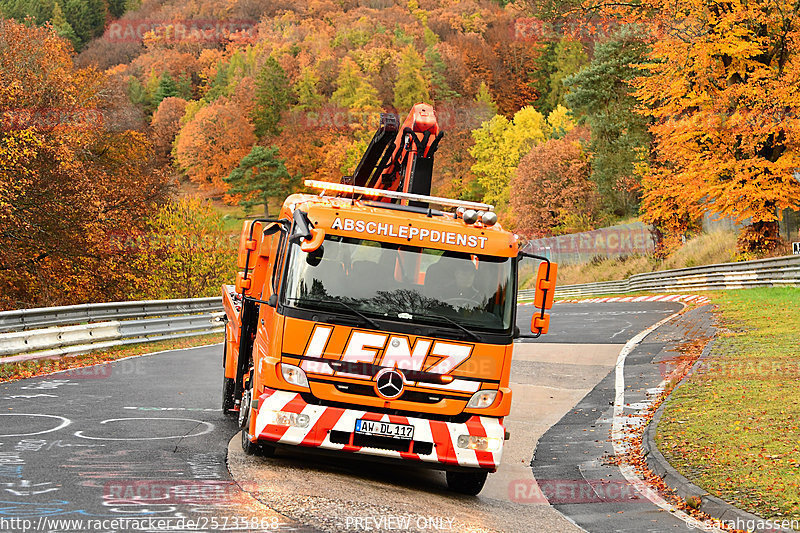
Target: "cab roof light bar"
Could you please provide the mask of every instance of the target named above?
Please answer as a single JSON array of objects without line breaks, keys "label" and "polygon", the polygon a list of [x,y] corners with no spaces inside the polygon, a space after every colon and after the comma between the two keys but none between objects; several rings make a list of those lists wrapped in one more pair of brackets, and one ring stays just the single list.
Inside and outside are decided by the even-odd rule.
[{"label": "cab roof light bar", "polygon": [[467,201],[409,193],[379,189],[315,180],[304,180],[305,187],[321,190],[323,194],[328,191],[357,195],[362,195],[372,197],[383,197],[402,200],[407,200],[423,202],[452,207],[461,207],[478,210],[489,211],[493,211],[494,206],[487,204],[476,202]]}]

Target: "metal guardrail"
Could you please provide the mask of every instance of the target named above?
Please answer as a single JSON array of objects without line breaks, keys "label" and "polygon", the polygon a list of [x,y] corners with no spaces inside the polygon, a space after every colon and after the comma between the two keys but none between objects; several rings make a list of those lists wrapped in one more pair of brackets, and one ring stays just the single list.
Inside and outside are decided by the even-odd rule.
[{"label": "metal guardrail", "polygon": [[[155,341],[222,332],[224,328],[218,318],[222,316],[222,303],[220,298],[188,299],[100,303],[0,312],[0,362],[9,362],[80,353],[112,346]],[[633,275],[625,280],[556,287],[555,297],[564,298],[645,291],[671,292],[800,285],[800,256],[781,257],[737,263],[730,263]],[[534,290],[520,290],[519,299],[533,299]]]},{"label": "metal guardrail", "polygon": [[223,332],[223,325],[217,319],[223,315],[221,298],[186,299],[101,303],[0,312],[0,362],[11,362],[76,354],[114,346],[149,342]]},{"label": "metal guardrail", "polygon": [[[555,295],[558,299],[616,293],[645,292],[673,292],[715,290],[800,285],[800,256],[784,256],[773,258],[735,263],[728,263],[639,274],[634,275],[624,280],[561,286],[556,286]],[[533,290],[520,290],[519,299],[533,298]]]},{"label": "metal guardrail", "polygon": [[67,306],[25,309],[0,312],[0,333],[51,326],[66,325],[87,322],[95,322],[111,320],[118,320],[175,314],[182,314],[218,311],[222,309],[221,299],[217,297],[203,298],[162,300],[115,302],[73,305]]}]

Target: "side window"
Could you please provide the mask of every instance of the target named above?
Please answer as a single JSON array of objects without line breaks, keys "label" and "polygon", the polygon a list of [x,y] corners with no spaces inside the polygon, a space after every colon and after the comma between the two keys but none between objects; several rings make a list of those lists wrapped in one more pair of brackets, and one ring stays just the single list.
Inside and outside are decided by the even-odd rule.
[{"label": "side window", "polygon": [[285,232],[281,231],[271,236],[272,242],[272,252],[274,260],[274,263],[272,275],[272,294],[277,294],[279,289],[279,283],[283,271],[286,248],[286,241],[287,241]]}]

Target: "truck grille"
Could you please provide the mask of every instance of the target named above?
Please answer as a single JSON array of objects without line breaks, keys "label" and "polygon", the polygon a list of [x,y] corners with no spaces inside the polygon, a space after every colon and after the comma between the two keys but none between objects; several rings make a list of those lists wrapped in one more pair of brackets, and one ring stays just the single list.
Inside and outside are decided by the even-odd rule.
[{"label": "truck grille", "polygon": [[[371,406],[367,408],[370,412],[393,415],[404,416],[420,416],[428,420],[434,420],[462,424],[467,422],[473,415],[468,413],[462,413],[455,415],[442,415],[431,413],[421,413],[407,410],[391,409]],[[353,405],[349,404],[324,400],[318,398],[310,393],[300,393],[304,401],[309,404],[340,408],[346,410],[353,409]]]}]

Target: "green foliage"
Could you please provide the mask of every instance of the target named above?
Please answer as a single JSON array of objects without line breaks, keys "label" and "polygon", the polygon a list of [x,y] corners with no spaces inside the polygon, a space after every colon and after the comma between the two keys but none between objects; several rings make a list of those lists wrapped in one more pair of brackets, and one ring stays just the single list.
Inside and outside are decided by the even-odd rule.
[{"label": "green foliage", "polygon": [[[425,59],[430,77],[432,95],[436,103],[454,100],[461,97],[459,93],[453,90],[448,83],[446,79],[445,74],[447,68],[440,54],[434,45],[430,44],[425,52]],[[496,113],[496,106],[492,113]],[[425,31],[430,31],[427,27]]]},{"label": "green foliage", "polygon": [[146,89],[136,77],[133,76],[129,78],[128,87],[128,95],[132,103],[144,106],[149,106],[150,99]]},{"label": "green foliage", "polygon": [[319,92],[318,88],[320,80],[311,67],[306,67],[301,72],[300,77],[294,88],[297,95],[297,108],[303,111],[312,111],[318,109],[322,105],[324,98]]},{"label": "green foliage", "polygon": [[70,42],[77,51],[84,46],[92,39],[101,35],[104,30],[107,15],[120,16],[124,10],[124,6],[120,6],[122,0],[0,0],[0,12],[4,17],[16,19],[21,22],[29,18],[37,25],[42,25],[51,22],[57,34]]},{"label": "green foliage", "polygon": [[278,125],[282,113],[287,107],[293,96],[286,73],[274,57],[270,56],[260,71],[256,80],[255,100],[256,101],[252,116],[256,134],[259,138],[268,135],[276,135],[279,131]]},{"label": "green foliage", "polygon": [[492,98],[487,85],[483,80],[482,80],[475,97],[475,101],[482,110],[487,112],[491,115],[496,115],[498,111],[497,105]]},{"label": "green foliage", "polygon": [[331,96],[331,101],[340,106],[348,109],[364,111],[376,110],[380,108],[377,91],[365,78],[361,70],[355,62],[350,57],[346,56],[342,61],[339,75],[336,81],[337,88]]},{"label": "green foliage", "polygon": [[137,253],[132,256],[133,267],[141,273],[138,290],[138,297],[152,299],[175,298],[190,298],[217,295],[220,286],[234,278],[236,272],[235,257],[236,243],[234,238],[224,231],[224,223],[220,214],[209,204],[198,199],[184,198],[167,204],[162,207],[148,219],[147,232]]},{"label": "green foliage", "polygon": [[507,206],[509,199],[509,183],[515,172],[521,158],[536,144],[543,142],[546,138],[547,125],[543,116],[532,107],[528,106],[517,112],[511,122],[502,115],[496,115],[471,133],[476,144],[470,149],[470,153],[476,160],[472,170],[485,192],[484,201],[495,204],[502,210]]},{"label": "green foliage", "polygon": [[[108,9],[112,17],[117,18],[121,17],[128,8],[129,10],[128,4],[131,0],[107,0]],[[139,8],[138,4],[136,7]]]},{"label": "green foliage", "polygon": [[279,151],[277,147],[254,146],[249,154],[242,159],[238,167],[234,169],[224,181],[230,185],[229,194],[240,196],[239,204],[244,207],[247,212],[254,206],[263,204],[265,216],[269,216],[269,199],[274,198],[282,199],[293,192],[299,186],[299,176],[295,177],[290,175],[285,167],[284,160],[279,157]]},{"label": "green foliage", "polygon": [[594,154],[592,164],[592,180],[596,183],[608,210],[619,216],[635,214],[638,207],[638,195],[630,189],[635,185],[634,168],[639,152],[650,144],[647,118],[635,111],[637,103],[628,82],[642,73],[635,65],[644,61],[649,48],[640,35],[630,28],[623,28],[608,41],[597,45],[594,57],[589,65],[576,74],[565,78],[564,83],[571,91],[566,97],[567,104],[591,127],[590,151]]},{"label": "green foliage", "polygon": [[73,48],[77,50],[80,45],[79,39],[74,30],[67,20],[59,4],[54,3],[51,22],[56,33],[61,37],[67,40],[72,44]]},{"label": "green foliage", "polygon": [[406,31],[399,26],[396,26],[394,30],[394,38],[395,44],[398,48],[402,48],[409,45],[413,44],[414,40],[413,36],[409,35]]},{"label": "green foliage", "polygon": [[178,87],[175,81],[169,73],[165,71],[159,79],[159,83],[153,96],[152,103],[152,107],[157,108],[163,99],[169,97],[174,97],[179,95]]},{"label": "green foliage", "polygon": [[424,60],[412,45],[408,45],[404,50],[398,62],[398,76],[395,83],[394,98],[394,105],[396,109],[402,113],[409,109],[417,103],[426,102],[430,99],[430,94],[428,88],[428,82],[423,72]]},{"label": "green foliage", "polygon": [[588,61],[587,55],[584,51],[582,43],[570,39],[564,38],[555,45],[553,52],[554,56],[553,61],[554,65],[554,69],[549,77],[549,92],[547,96],[547,109],[555,109],[557,106],[565,104],[565,97],[567,90],[563,82],[564,79],[577,73]]}]

